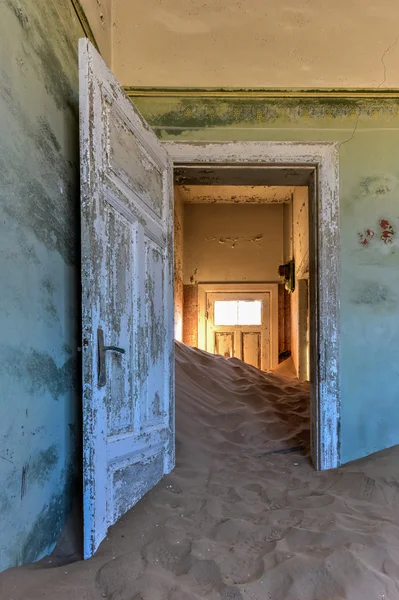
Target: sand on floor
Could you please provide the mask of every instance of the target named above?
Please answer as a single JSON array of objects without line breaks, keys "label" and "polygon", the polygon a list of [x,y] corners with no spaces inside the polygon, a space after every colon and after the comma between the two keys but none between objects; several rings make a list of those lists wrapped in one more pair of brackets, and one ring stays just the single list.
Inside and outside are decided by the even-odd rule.
[{"label": "sand on floor", "polygon": [[177,416],[177,468],[115,525],[92,560],[55,567],[51,557],[33,565],[7,571],[0,576],[0,600],[101,600],[192,600],[205,598],[216,600],[399,600],[399,446],[330,472],[315,472],[309,461],[309,386],[294,379],[287,364],[277,374],[262,373],[236,359],[225,359],[177,343],[176,350]]}]

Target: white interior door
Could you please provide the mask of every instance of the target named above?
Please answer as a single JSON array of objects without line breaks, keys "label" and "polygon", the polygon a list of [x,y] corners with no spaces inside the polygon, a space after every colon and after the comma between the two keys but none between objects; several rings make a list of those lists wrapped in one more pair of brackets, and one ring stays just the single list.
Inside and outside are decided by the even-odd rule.
[{"label": "white interior door", "polygon": [[206,300],[206,348],[209,352],[238,358],[249,364],[265,371],[271,369],[270,301],[270,293],[220,292],[207,293]]},{"label": "white interior door", "polygon": [[149,127],[133,107],[116,80],[92,45],[85,38],[79,42],[80,96],[81,190],[83,411],[84,529],[84,555],[86,559],[94,553],[110,526],[130,508],[174,466],[174,364],[173,319],[173,215],[172,166],[165,151]]}]

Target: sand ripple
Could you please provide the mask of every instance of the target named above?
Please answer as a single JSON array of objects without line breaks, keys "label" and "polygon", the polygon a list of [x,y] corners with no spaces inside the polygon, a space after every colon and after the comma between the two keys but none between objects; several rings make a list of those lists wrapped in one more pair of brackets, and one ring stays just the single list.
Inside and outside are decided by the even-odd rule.
[{"label": "sand ripple", "polygon": [[215,356],[177,344],[176,349],[177,421],[177,468],[112,528],[93,560],[52,568],[48,559],[31,567],[9,570],[0,577],[0,599],[5,600],[101,600],[196,600],[399,600],[399,446],[331,472],[316,473],[309,462],[309,386],[293,379],[287,369],[279,369],[277,373],[262,373],[238,360]]}]

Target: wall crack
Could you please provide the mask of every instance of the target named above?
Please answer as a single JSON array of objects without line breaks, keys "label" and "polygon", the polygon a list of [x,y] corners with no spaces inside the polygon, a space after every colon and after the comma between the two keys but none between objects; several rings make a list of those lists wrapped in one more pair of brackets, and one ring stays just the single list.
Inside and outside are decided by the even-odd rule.
[{"label": "wall crack", "polygon": [[356,133],[360,116],[360,112],[358,112],[355,123],[354,128],[350,137],[339,144],[339,149],[343,145],[350,142],[354,137]]},{"label": "wall crack", "polygon": [[385,83],[387,79],[387,70],[385,62],[385,58],[390,51],[396,46],[399,40],[399,34],[398,34],[395,40],[383,53],[380,60],[383,66],[383,79],[379,85],[378,84],[378,88],[381,88]]}]

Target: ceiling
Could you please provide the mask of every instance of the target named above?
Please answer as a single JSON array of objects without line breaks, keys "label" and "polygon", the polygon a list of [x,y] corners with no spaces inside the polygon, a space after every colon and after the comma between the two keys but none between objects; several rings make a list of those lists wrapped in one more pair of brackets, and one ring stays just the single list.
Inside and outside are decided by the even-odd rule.
[{"label": "ceiling", "polygon": [[80,0],[103,56],[122,85],[159,87],[318,88],[399,88],[399,33],[397,0],[285,0],[281,2],[273,0],[154,0]]},{"label": "ceiling", "polygon": [[295,189],[295,186],[239,186],[195,185],[180,185],[179,190],[180,196],[184,203],[191,204],[205,203],[212,204],[216,203],[235,204],[241,203],[252,204],[268,204],[289,202]]},{"label": "ceiling", "polygon": [[[112,4],[112,69],[122,84],[131,86],[186,87],[292,88],[337,87],[370,87],[374,88],[399,87],[399,10],[397,0],[273,0],[145,0],[114,0]],[[89,0],[100,4],[106,0]]]}]

